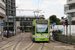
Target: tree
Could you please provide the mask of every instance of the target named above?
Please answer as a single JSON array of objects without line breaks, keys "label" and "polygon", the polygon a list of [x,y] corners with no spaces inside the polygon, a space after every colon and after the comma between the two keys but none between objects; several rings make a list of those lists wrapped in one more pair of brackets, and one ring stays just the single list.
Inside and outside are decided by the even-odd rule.
[{"label": "tree", "polygon": [[61,25],[61,23],[59,17],[58,19],[56,15],[52,15],[49,17],[50,23],[56,23],[57,25]]}]

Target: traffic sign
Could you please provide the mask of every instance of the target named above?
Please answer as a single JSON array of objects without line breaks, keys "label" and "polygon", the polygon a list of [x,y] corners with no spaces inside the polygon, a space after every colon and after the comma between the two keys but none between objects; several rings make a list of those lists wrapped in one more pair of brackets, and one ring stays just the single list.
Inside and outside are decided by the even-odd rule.
[{"label": "traffic sign", "polygon": [[52,31],[49,32],[52,33]]},{"label": "traffic sign", "polygon": [[63,23],[63,26],[65,26],[65,23]]},{"label": "traffic sign", "polygon": [[55,26],[55,23],[52,23],[52,26]]},{"label": "traffic sign", "polygon": [[3,26],[4,26],[4,23],[1,23],[0,25]]}]

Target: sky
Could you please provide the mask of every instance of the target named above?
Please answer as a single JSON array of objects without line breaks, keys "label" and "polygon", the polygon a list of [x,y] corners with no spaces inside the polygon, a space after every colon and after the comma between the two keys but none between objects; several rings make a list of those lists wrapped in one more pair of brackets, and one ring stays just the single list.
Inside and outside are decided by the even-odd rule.
[{"label": "sky", "polygon": [[[67,1],[65,0],[16,0],[16,5],[17,9],[21,9],[30,10],[41,10],[39,14],[40,15],[44,15],[47,20],[49,17],[49,16],[54,15],[56,15],[58,19],[59,18],[62,19],[60,18],[64,16],[65,18],[66,16],[64,13],[64,5],[65,5]],[[21,11],[17,10],[17,16],[34,16],[34,15],[33,11]]]}]

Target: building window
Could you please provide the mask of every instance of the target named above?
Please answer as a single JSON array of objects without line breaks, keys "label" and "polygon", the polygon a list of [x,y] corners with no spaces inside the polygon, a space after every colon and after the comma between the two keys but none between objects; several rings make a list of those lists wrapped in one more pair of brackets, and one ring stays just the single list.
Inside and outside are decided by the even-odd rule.
[{"label": "building window", "polygon": [[67,7],[65,7],[64,10],[65,11],[69,10],[69,8]]},{"label": "building window", "polygon": [[71,15],[70,13],[71,17],[75,17],[75,13],[71,13]]},{"label": "building window", "polygon": [[68,0],[71,1],[73,0]]},{"label": "building window", "polygon": [[23,19],[26,20],[26,18]]},{"label": "building window", "polygon": [[30,20],[29,17],[28,20]]},{"label": "building window", "polygon": [[21,20],[21,18],[18,19]]},{"label": "building window", "polygon": [[69,6],[69,10],[74,9],[75,9],[75,5],[71,6]]}]

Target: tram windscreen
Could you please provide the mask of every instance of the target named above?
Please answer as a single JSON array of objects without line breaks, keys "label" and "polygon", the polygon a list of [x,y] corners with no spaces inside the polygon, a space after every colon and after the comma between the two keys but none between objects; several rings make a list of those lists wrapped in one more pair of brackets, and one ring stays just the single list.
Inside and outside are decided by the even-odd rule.
[{"label": "tram windscreen", "polygon": [[46,21],[37,21],[36,24],[36,29],[37,31],[35,32],[40,33],[48,33],[48,22]]}]

